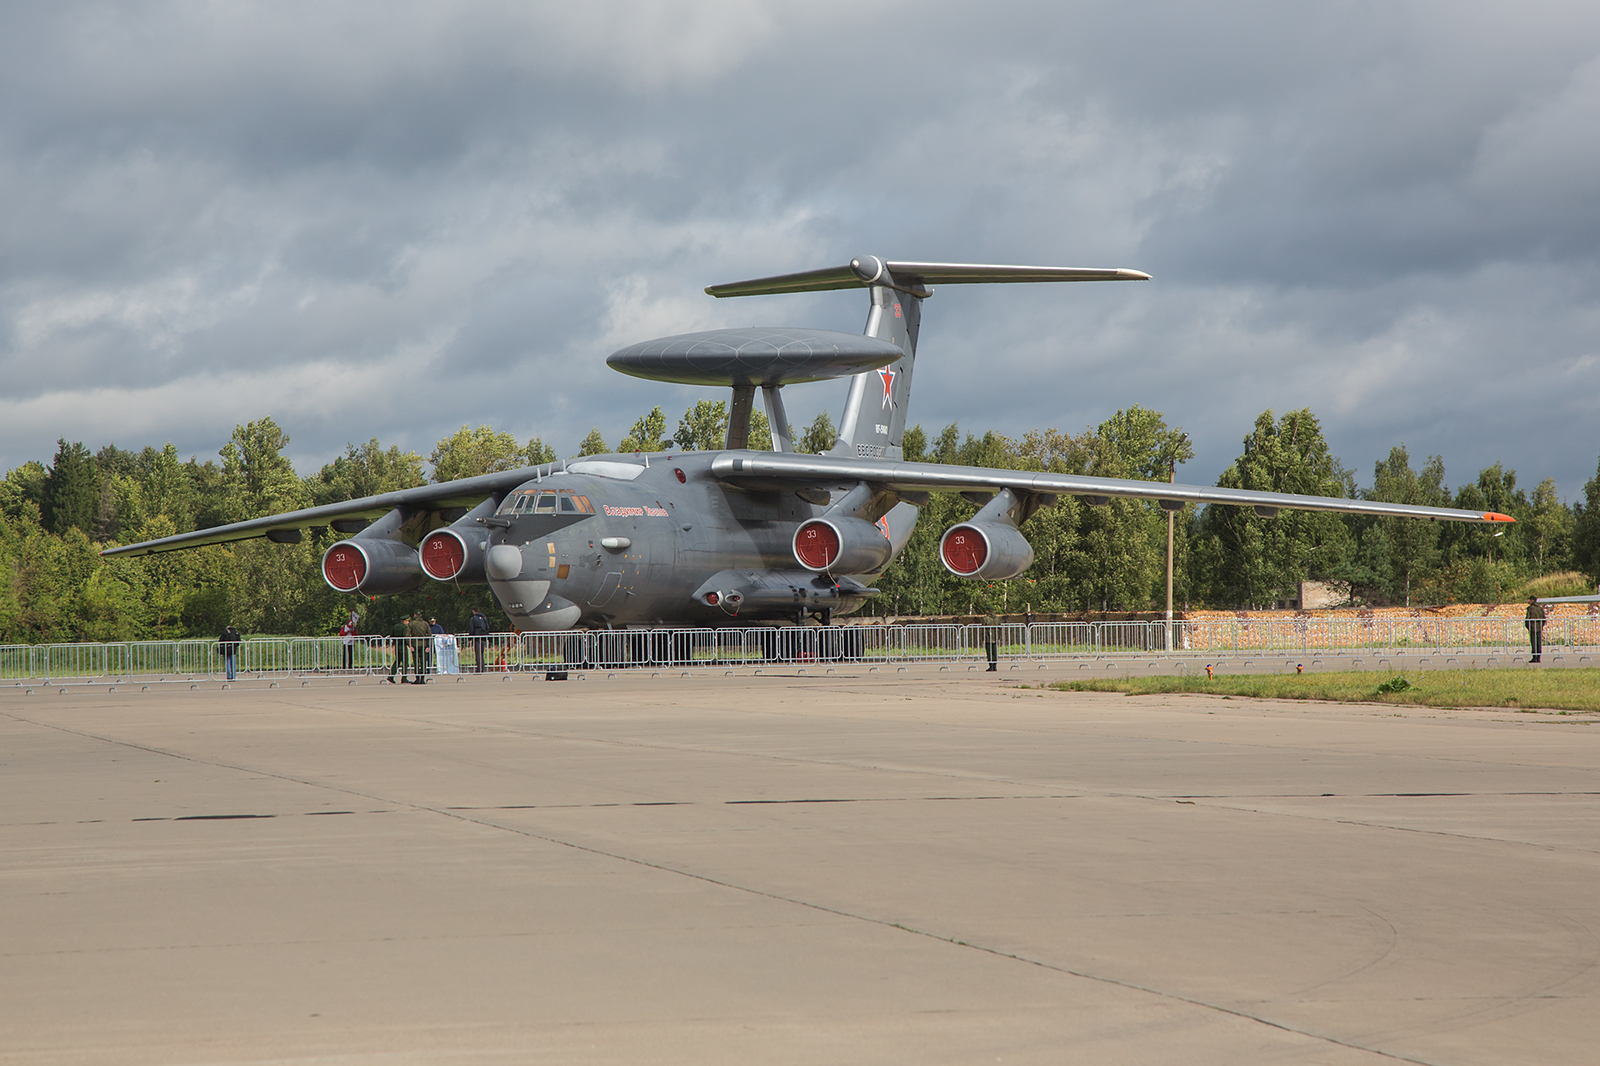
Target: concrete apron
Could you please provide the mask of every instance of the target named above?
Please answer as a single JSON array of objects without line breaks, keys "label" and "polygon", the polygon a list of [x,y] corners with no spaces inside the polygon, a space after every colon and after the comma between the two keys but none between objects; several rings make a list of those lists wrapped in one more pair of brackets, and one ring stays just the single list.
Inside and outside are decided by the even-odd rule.
[{"label": "concrete apron", "polygon": [[1600,736],[1579,717],[1024,691],[1015,676],[918,670],[917,674],[598,676],[593,683],[468,682],[411,689],[360,684],[0,697],[0,1004],[0,1043],[6,1063],[311,1061],[842,1062],[1584,1062],[1600,1037],[1596,871]]}]

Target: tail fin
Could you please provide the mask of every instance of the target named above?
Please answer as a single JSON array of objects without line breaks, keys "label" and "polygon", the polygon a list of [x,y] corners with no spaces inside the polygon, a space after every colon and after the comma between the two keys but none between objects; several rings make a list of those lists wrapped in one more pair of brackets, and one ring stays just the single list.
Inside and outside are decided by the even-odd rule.
[{"label": "tail fin", "polygon": [[878,259],[867,257],[851,261],[852,269],[863,263],[878,266],[869,287],[870,307],[864,334],[897,345],[903,354],[897,362],[853,376],[840,422],[839,436],[830,454],[847,456],[901,459],[901,447],[914,367],[922,297],[928,291],[919,285],[915,291],[900,286]]},{"label": "tail fin", "polygon": [[846,266],[708,287],[706,293],[720,297],[868,287],[871,303],[864,334],[896,344],[904,354],[895,363],[853,376],[841,420],[839,436],[830,454],[857,457],[902,458],[902,444],[914,366],[922,300],[933,294],[929,284],[1049,282],[1104,280],[1149,280],[1149,275],[1136,270],[902,262],[861,255]]}]

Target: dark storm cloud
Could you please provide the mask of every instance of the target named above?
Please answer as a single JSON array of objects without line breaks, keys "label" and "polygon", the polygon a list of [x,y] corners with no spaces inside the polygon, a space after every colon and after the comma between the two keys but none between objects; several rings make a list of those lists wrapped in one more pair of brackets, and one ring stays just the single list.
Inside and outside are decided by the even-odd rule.
[{"label": "dark storm cloud", "polygon": [[[1262,408],[1313,407],[1341,456],[1362,475],[1394,442],[1446,457],[1454,484],[1496,459],[1576,493],[1600,450],[1600,199],[1600,14],[1571,5],[1283,4],[771,4],[731,1],[678,4],[11,5],[0,23],[0,468],[51,454],[56,437],[214,453],[235,423],[270,414],[288,428],[302,470],[371,435],[423,451],[462,423],[485,422],[571,450],[593,424],[613,442],[655,402],[673,418],[702,393],[612,375],[603,355],[640,337],[758,321],[860,329],[860,293],[712,302],[705,284],[839,262],[852,255],[1135,266],[1157,274],[1153,284],[943,290],[928,303],[912,421],[1015,433],[1047,424],[1074,432],[1136,402],[1162,410],[1193,434],[1200,454],[1184,475],[1212,481]],[[795,388],[789,409],[797,424],[842,398],[842,387]]]}]

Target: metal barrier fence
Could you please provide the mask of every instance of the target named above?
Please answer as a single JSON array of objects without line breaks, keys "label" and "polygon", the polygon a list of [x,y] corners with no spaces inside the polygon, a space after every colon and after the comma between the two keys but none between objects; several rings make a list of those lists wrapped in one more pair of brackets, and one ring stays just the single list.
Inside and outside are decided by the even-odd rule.
[{"label": "metal barrier fence", "polygon": [[[1219,660],[1260,655],[1407,653],[1508,654],[1528,650],[1528,633],[1522,620],[1510,618],[1293,619],[1171,622],[1161,622],[1082,622],[996,625],[918,625],[581,631],[416,638],[358,637],[347,645],[341,637],[259,638],[242,641],[235,656],[235,676],[256,679],[322,676],[389,676],[468,672],[558,672],[589,669],[796,666],[845,662],[867,664],[1040,663],[1083,658],[1172,657]],[[0,646],[0,681],[209,680],[228,673],[221,646],[212,639],[138,642]],[[1542,635],[1547,653],[1600,649],[1600,615],[1546,621]]]}]

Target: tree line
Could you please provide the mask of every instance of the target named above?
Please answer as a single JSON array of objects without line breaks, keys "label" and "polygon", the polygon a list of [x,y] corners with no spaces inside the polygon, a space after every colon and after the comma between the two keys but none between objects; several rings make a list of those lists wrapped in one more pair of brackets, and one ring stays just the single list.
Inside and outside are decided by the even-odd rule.
[{"label": "tree line", "polygon": [[[474,605],[503,620],[487,587],[433,584],[403,595],[367,601],[334,592],[321,580],[317,561],[334,536],[323,529],[294,545],[257,540],[131,559],[102,559],[100,549],[295,509],[556,460],[556,451],[537,437],[523,443],[488,426],[463,427],[423,456],[373,439],[347,449],[312,475],[302,477],[284,454],[289,436],[269,417],[238,426],[215,459],[181,458],[172,444],[133,451],[60,440],[52,462],[27,461],[0,480],[0,643],[161,639],[214,634],[230,621],[247,633],[310,634],[334,631],[354,605],[366,632],[386,632],[402,614],[419,609],[459,631]],[[1174,515],[1175,601],[1181,607],[1269,607],[1294,598],[1302,580],[1324,581],[1349,603],[1375,605],[1505,601],[1533,589],[1546,596],[1591,591],[1600,580],[1600,470],[1570,506],[1548,478],[1528,492],[1498,462],[1451,491],[1442,458],[1430,455],[1418,468],[1403,444],[1396,444],[1365,487],[1329,450],[1315,415],[1304,410],[1260,415],[1219,486],[1506,512],[1518,520],[1508,528],[1292,511],[1264,518],[1248,507],[1187,507]],[[882,593],[864,609],[867,613],[940,615],[975,611],[1140,611],[1164,605],[1167,513],[1151,502],[1114,499],[1098,507],[1070,495],[1034,514],[1022,527],[1036,554],[1032,569],[1012,581],[986,583],[958,580],[941,566],[936,551],[943,529],[974,514],[977,505],[957,494],[933,494],[905,552],[875,583]],[[1012,438],[993,432],[965,435],[952,423],[931,439],[919,424],[904,435],[906,460],[1162,481],[1193,455],[1186,435],[1156,412],[1135,406],[1073,436],[1048,428]],[[596,427],[575,454],[721,448],[729,415],[725,401],[700,401],[686,410],[672,434],[659,406],[638,419],[613,450]],[[834,444],[835,430],[826,411],[794,438],[797,450],[821,454]],[[751,447],[771,446],[764,412],[752,414]]]}]

